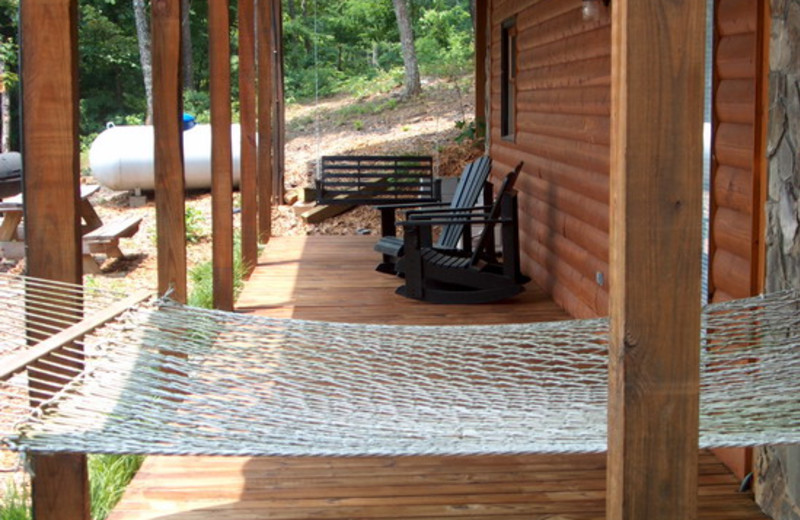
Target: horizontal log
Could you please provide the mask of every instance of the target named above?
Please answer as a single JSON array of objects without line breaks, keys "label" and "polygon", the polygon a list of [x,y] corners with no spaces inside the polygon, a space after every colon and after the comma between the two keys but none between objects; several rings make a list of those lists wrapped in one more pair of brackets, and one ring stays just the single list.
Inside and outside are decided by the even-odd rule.
[{"label": "horizontal log", "polygon": [[755,117],[756,88],[755,82],[751,79],[732,79],[720,81],[716,89],[715,102],[715,113],[717,121],[753,125]]},{"label": "horizontal log", "polygon": [[754,129],[752,125],[729,123],[722,123],[718,124],[714,141],[714,152],[717,163],[742,169],[752,169],[754,161],[754,156],[755,138]]},{"label": "horizontal log", "polygon": [[555,232],[563,236],[601,261],[607,263],[609,258],[609,237],[608,233],[598,229],[592,224],[580,220],[555,208],[540,200],[530,197],[525,197],[520,201],[519,212],[527,218],[521,218],[520,227],[524,230],[531,226],[530,222],[539,222]]},{"label": "horizontal log", "polygon": [[610,55],[579,61],[528,69],[522,68],[519,72],[517,79],[517,88],[521,91],[548,88],[565,88],[583,86],[595,86],[610,85],[611,65]]},{"label": "horizontal log", "polygon": [[580,32],[574,32],[565,33],[562,37],[549,42],[545,42],[534,46],[527,32],[520,36],[519,55],[518,62],[521,68],[534,68],[565,63],[580,61],[606,56],[610,56],[611,50],[610,40],[611,32],[609,25],[603,25],[587,32],[584,27]]},{"label": "horizontal log", "polygon": [[740,257],[750,263],[752,259],[754,245],[752,242],[752,226],[753,224],[751,215],[730,209],[726,208],[717,208],[713,217],[713,229],[712,234],[715,250],[724,249]]},{"label": "horizontal log", "polygon": [[523,250],[529,257],[549,272],[576,298],[582,302],[598,316],[600,313],[598,307],[603,305],[603,303],[608,297],[599,295],[605,290],[598,286],[594,278],[588,278],[584,276],[549,250],[544,246],[535,242],[525,242]]},{"label": "horizontal log", "polygon": [[561,187],[532,176],[521,177],[517,180],[517,188],[524,196],[520,197],[522,202],[528,196],[536,198],[561,211],[593,226],[600,231],[609,232],[609,207],[607,203],[601,203]]},{"label": "horizontal log", "polygon": [[735,298],[744,298],[751,296],[750,269],[750,263],[745,259],[723,249],[716,249],[711,264],[711,274],[714,285],[717,290],[721,290]]},{"label": "horizontal log", "polygon": [[754,33],[748,33],[725,37],[721,38],[717,46],[716,63],[716,71],[719,80],[754,78],[756,75],[756,49],[757,41]]},{"label": "horizontal log", "polygon": [[524,229],[520,229],[520,238],[523,243],[536,242],[542,245],[582,275],[588,279],[597,281],[598,272],[604,280],[608,280],[609,271],[607,263],[595,257],[589,252],[545,225],[532,220]]},{"label": "horizontal log", "polygon": [[518,122],[517,127],[519,132],[550,136],[593,144],[598,144],[606,146],[610,146],[610,117],[606,116],[565,114],[556,112],[560,107],[550,107],[554,112],[545,112],[527,111],[518,107]]},{"label": "horizontal log", "polygon": [[[518,30],[520,35],[519,44],[520,51],[544,48],[554,43],[568,41],[586,33],[592,33],[601,28],[610,31],[610,21],[600,21],[588,23],[583,22],[580,10],[574,5],[564,6],[565,12],[553,18],[543,19],[535,15],[525,16],[518,19]],[[602,37],[593,36],[592,38],[597,38],[592,45],[596,44],[605,47],[606,51],[610,52],[610,32],[608,32],[608,38],[603,46]],[[547,2],[554,7],[560,2]]]},{"label": "horizontal log", "polygon": [[744,33],[756,33],[758,22],[758,2],[753,0],[720,0],[716,8],[716,23],[718,34],[726,36]]},{"label": "horizontal log", "polygon": [[610,117],[611,92],[609,86],[579,87],[574,88],[542,89],[519,92],[517,98],[517,110],[524,112],[549,112],[565,114],[592,115]]},{"label": "horizontal log", "polygon": [[749,214],[752,214],[753,202],[753,174],[751,169],[742,169],[724,165],[719,165],[716,170],[712,183],[714,194],[714,202],[716,207],[723,207]]},{"label": "horizontal log", "polygon": [[502,165],[501,171],[505,172],[510,170],[509,166],[524,160],[523,176],[531,175],[567,189],[601,203],[607,204],[609,200],[609,178],[607,172],[597,172],[575,167],[547,158],[532,154],[525,150],[497,144],[491,151],[492,157]]},{"label": "horizontal log", "polygon": [[600,173],[610,172],[610,150],[608,145],[577,141],[573,139],[537,134],[518,130],[517,137],[518,147],[531,154],[578,168]]},{"label": "horizontal log", "polygon": [[575,296],[575,294],[542,266],[532,260],[523,261],[523,270],[532,278],[534,282],[545,290],[553,299],[557,304],[573,317],[577,319],[582,319],[595,318],[607,314],[607,312],[599,312]]}]

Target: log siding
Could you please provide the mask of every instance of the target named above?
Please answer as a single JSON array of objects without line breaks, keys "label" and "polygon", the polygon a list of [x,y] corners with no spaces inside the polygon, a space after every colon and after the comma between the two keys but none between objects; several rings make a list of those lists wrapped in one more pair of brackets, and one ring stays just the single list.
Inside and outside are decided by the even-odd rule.
[{"label": "log siding", "polygon": [[[608,306],[610,103],[610,19],[606,16],[598,22],[583,22],[580,1],[547,0],[505,1],[492,2],[490,17],[491,24],[490,149],[494,162],[494,174],[500,176],[521,160],[526,163],[517,185],[520,195],[520,216],[523,270],[574,317],[590,317],[607,314]],[[515,138],[512,142],[501,136],[501,42],[503,21],[516,19],[517,38],[516,119]]]}]

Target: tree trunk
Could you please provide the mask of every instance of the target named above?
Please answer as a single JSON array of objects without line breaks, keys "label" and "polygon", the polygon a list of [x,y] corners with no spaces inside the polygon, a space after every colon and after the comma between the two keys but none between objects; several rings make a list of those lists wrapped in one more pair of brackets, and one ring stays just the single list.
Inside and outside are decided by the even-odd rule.
[{"label": "tree trunk", "polygon": [[408,7],[408,0],[393,0],[396,15],[400,34],[403,58],[405,69],[405,86],[403,98],[408,98],[418,95],[421,91],[420,77],[415,48],[413,32]]},{"label": "tree trunk", "polygon": [[10,110],[9,93],[5,84],[5,62],[0,55],[0,152],[5,153],[10,151]]},{"label": "tree trunk", "polygon": [[133,0],[133,5],[141,65],[146,98],[146,109],[145,124],[149,125],[152,124],[153,110],[152,65],[151,56],[151,39],[147,12],[144,0]]},{"label": "tree trunk", "polygon": [[181,34],[183,79],[183,85],[185,90],[194,90],[193,57],[193,50],[190,19],[190,8],[191,0],[181,0],[182,6]]}]

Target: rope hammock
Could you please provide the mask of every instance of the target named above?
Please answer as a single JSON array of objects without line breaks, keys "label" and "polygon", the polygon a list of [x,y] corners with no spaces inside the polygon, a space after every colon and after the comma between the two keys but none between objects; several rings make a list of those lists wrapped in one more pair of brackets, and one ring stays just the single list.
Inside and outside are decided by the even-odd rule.
[{"label": "rope hammock", "polygon": [[[192,308],[162,298],[135,306],[83,339],[81,344],[20,373],[2,383],[3,409],[15,422],[3,421],[0,436],[14,450],[39,452],[319,456],[601,452],[606,449],[607,365],[608,321],[604,319],[483,326],[396,326],[331,323],[269,318]],[[703,312],[700,447],[743,446],[800,442],[800,292],[794,291],[709,306]],[[25,322],[24,288],[29,279],[0,277],[0,295],[7,304],[3,311],[7,324]],[[31,411],[27,387],[67,372],[71,383]],[[0,340],[2,347],[25,340],[4,328]],[[83,366],[75,369],[74,356],[82,355]]]}]

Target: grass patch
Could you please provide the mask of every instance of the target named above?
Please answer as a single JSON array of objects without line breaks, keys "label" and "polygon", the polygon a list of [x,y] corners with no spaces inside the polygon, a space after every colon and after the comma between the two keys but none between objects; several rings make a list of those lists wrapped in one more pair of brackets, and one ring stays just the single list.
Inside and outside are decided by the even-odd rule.
[{"label": "grass patch", "polygon": [[[104,520],[120,500],[127,486],[138,470],[144,460],[144,456],[132,455],[89,455],[88,462],[91,503],[91,516],[93,520]],[[32,520],[31,497],[25,488],[20,489],[15,483],[8,483],[0,509],[0,520]]]},{"label": "grass patch", "polygon": [[[212,261],[207,261],[197,265],[190,270],[188,274],[189,281],[191,282],[191,289],[187,303],[191,306],[209,309],[213,309],[213,266]],[[237,233],[234,238],[234,265],[233,269],[234,299],[237,297],[244,285],[244,277],[246,269],[241,257],[241,253],[240,238]]]},{"label": "grass patch", "polygon": [[0,504],[0,520],[31,520],[32,516],[30,500],[30,496],[25,489],[20,489],[14,482],[7,482],[5,492],[2,504]]},{"label": "grass patch", "polygon": [[88,464],[90,483],[91,505],[91,515],[93,520],[104,520],[120,500],[127,486],[138,470],[144,460],[144,456],[132,455],[89,455]]}]

